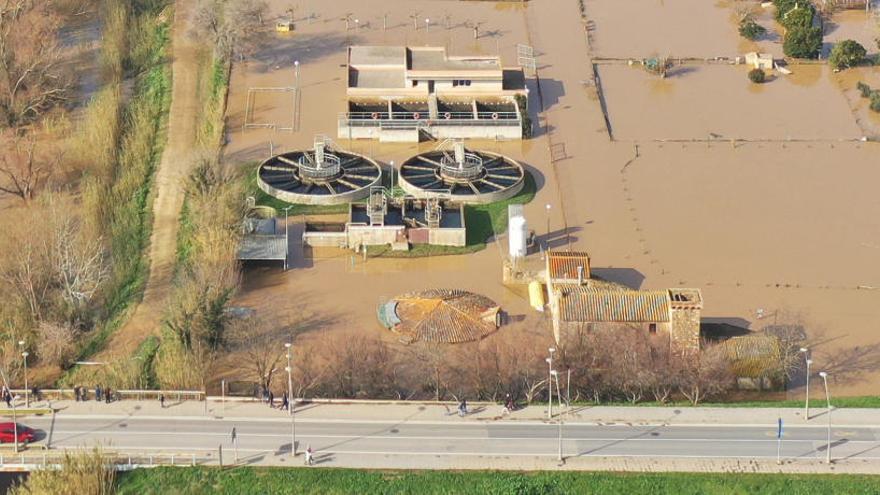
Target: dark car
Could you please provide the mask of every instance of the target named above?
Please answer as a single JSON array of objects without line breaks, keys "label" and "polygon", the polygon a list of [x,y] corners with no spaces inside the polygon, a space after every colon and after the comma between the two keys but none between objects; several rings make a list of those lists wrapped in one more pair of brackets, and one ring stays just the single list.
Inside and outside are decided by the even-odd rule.
[{"label": "dark car", "polygon": [[[16,428],[16,424],[11,422],[0,423],[0,443],[13,443],[15,440]],[[17,428],[18,443],[28,443],[33,441],[35,437],[35,432],[33,429],[18,423]]]}]

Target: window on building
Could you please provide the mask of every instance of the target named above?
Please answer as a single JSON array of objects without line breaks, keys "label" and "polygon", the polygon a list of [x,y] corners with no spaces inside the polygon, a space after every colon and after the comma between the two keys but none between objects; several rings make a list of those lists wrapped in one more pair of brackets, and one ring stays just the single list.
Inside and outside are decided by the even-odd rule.
[{"label": "window on building", "polygon": [[650,323],[649,326],[648,331],[649,329],[649,333],[653,335],[657,333],[657,324],[655,323]]}]

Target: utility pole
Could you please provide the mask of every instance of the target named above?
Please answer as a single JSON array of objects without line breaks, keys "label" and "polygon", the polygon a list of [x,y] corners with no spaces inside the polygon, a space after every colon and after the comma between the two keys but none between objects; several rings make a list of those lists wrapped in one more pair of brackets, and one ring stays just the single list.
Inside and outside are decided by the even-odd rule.
[{"label": "utility pole", "polygon": [[417,11],[415,12],[409,16],[413,21],[414,30],[418,31],[418,20],[421,14]]}]

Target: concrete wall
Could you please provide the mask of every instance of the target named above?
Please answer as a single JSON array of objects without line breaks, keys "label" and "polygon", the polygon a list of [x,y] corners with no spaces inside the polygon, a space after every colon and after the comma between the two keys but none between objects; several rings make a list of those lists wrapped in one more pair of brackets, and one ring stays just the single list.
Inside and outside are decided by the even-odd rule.
[{"label": "concrete wall", "polygon": [[347,236],[346,232],[303,232],[302,243],[305,245],[316,247],[335,247],[344,248],[348,247]]},{"label": "concrete wall", "polygon": [[387,226],[381,227],[359,226],[348,226],[348,243],[349,247],[360,245],[389,245],[395,242],[398,237],[398,233],[402,233],[405,227],[401,226]]},{"label": "concrete wall", "polygon": [[344,193],[333,195],[310,195],[293,193],[275,188],[267,184],[258,178],[258,186],[265,192],[270,195],[288,203],[299,204],[330,205],[345,204],[358,201],[369,196],[369,187],[380,182],[381,176],[372,183],[360,189]]},{"label": "concrete wall", "polygon": [[429,244],[433,245],[450,246],[462,247],[466,245],[466,228],[438,228],[436,229],[429,229]]},{"label": "concrete wall", "polygon": [[[421,128],[439,140],[453,138],[494,140],[498,138],[506,140],[522,140],[522,128],[519,122],[509,125],[479,125],[477,120],[473,125],[427,125]],[[377,139],[381,142],[402,142],[406,143],[419,142],[419,133],[417,129],[382,129],[378,120],[374,125],[364,126],[350,126],[343,120],[338,123],[337,137],[341,139]]]},{"label": "concrete wall", "polygon": [[474,125],[443,125],[429,126],[428,131],[437,139],[457,138],[472,139],[488,139],[493,140],[497,138],[508,140],[522,140],[522,127],[519,122],[509,125],[479,125],[478,121],[474,121]]}]

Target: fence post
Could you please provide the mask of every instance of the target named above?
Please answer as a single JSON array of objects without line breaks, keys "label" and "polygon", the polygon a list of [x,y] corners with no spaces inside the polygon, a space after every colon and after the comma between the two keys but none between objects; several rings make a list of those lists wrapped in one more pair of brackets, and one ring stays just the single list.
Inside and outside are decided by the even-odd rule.
[{"label": "fence post", "polygon": [[192,454],[192,461],[191,465],[193,466],[197,465],[196,464],[195,454]]},{"label": "fence post", "polygon": [[223,466],[222,447],[222,445],[219,445],[218,448],[218,454],[219,464],[222,469]]}]

